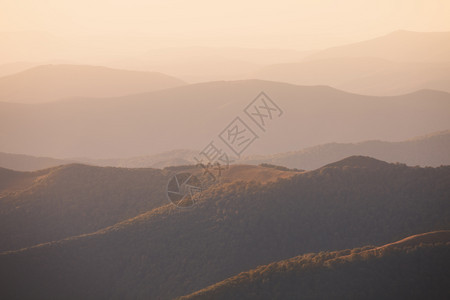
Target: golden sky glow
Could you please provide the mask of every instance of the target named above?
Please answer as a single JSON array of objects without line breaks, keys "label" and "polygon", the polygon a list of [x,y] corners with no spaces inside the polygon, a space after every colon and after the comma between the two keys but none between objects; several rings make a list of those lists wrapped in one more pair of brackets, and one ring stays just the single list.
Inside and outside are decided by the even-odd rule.
[{"label": "golden sky glow", "polygon": [[294,48],[305,50],[327,47],[375,37],[400,29],[416,31],[450,31],[450,0],[381,0],[373,1],[351,0],[303,0],[255,1],[231,0],[225,1],[203,0],[129,0],[125,1],[107,0],[80,0],[76,1],[54,0],[39,1],[31,0],[2,1],[0,3],[0,31],[43,31],[67,37],[86,36],[84,35],[120,38],[121,37],[153,37],[156,46],[228,46]]}]

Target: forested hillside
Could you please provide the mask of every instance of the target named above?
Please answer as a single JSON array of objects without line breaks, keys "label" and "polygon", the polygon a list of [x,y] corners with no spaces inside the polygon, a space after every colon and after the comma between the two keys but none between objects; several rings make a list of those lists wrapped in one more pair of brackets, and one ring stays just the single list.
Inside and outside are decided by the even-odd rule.
[{"label": "forested hillside", "polygon": [[[16,251],[0,254],[1,294],[6,298],[34,299],[38,298],[93,299],[153,298],[169,299],[189,294],[244,271],[266,264],[311,252],[328,251],[389,243],[410,235],[442,229],[449,229],[450,167],[428,168],[409,167],[397,164],[390,164],[366,157],[352,157],[310,172],[295,174],[287,178],[265,183],[236,181],[215,186],[202,193],[199,203],[191,209],[181,210],[167,205],[93,233]],[[20,288],[25,284],[27,289]]]},{"label": "forested hillside", "polygon": [[311,299],[446,299],[450,293],[450,231],[441,231],[419,235],[391,244],[380,247],[369,246],[332,252],[323,252],[303,255],[267,265],[245,272],[185,297],[181,297],[180,300],[197,299]]},{"label": "forested hillside", "polygon": [[0,178],[4,176],[6,184],[0,184],[0,251],[19,249],[37,244],[61,239],[71,236],[92,232],[130,218],[167,203],[165,192],[165,186],[168,177],[167,173],[157,169],[128,169],[95,167],[73,164],[32,172],[14,172],[10,170],[0,168]]}]

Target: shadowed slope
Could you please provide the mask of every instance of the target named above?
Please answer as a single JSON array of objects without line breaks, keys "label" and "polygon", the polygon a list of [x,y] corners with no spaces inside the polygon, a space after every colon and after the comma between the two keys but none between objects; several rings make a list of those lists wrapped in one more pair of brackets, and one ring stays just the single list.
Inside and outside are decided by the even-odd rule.
[{"label": "shadowed slope", "polygon": [[[189,172],[201,176],[203,172],[202,168],[192,166],[169,168],[163,170],[143,168],[137,169],[127,169],[107,167],[97,167],[75,164],[31,172],[18,172],[0,168],[0,251],[17,249],[85,233],[89,233],[136,216],[160,206],[169,204],[166,193],[167,183],[173,174],[177,172]],[[293,176],[297,172],[290,172],[254,166],[236,165],[222,171],[221,182],[250,181],[263,183]]]},{"label": "shadowed slope", "polygon": [[70,236],[94,231],[132,217],[167,203],[165,192],[165,185],[167,181],[167,173],[156,169],[127,169],[94,167],[74,164],[32,172],[15,172],[5,169],[0,169],[0,177],[6,177],[9,181],[3,181],[0,187],[0,251],[16,249],[33,245],[39,243],[61,239]]},{"label": "shadowed slope", "polygon": [[[304,253],[359,247],[370,244],[384,244],[415,233],[449,228],[449,191],[450,168],[413,168],[357,157],[310,172],[297,174],[289,178],[266,184],[235,182],[213,187],[203,193],[197,205],[191,209],[182,210],[169,206],[164,206],[92,234],[72,238],[0,255],[1,290],[4,297],[18,295],[22,298],[118,298],[161,298],[168,299],[194,292],[246,270]],[[26,283],[27,289],[20,288]]]},{"label": "shadowed slope", "polygon": [[296,298],[315,299],[347,299],[351,298],[364,299],[445,299],[450,291],[448,284],[450,277],[450,231],[438,231],[413,236],[378,248],[371,247],[333,252],[304,255],[266,265],[240,274],[180,299],[292,299]]}]

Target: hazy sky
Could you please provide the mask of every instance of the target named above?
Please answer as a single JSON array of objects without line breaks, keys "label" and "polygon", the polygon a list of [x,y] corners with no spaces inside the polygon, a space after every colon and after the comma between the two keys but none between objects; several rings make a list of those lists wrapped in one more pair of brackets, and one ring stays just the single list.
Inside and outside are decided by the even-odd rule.
[{"label": "hazy sky", "polygon": [[254,0],[229,0],[225,1],[205,0],[75,0],[71,1],[65,0],[0,0],[0,31],[20,31],[24,30],[43,31],[68,37],[88,35],[92,36],[137,38],[141,36],[151,37],[155,42],[155,46],[175,45],[228,46],[294,48],[305,50],[321,48],[375,37],[400,29],[416,31],[450,31],[450,1],[446,0],[281,0],[274,1]]}]

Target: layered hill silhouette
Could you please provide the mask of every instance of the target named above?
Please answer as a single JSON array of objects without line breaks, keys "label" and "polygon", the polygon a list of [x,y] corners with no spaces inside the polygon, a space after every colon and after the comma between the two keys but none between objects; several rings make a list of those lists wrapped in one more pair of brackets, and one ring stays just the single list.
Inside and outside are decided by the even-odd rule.
[{"label": "layered hill silhouette", "polygon": [[450,32],[416,32],[403,30],[399,30],[384,36],[356,43],[330,48],[312,54],[306,59],[321,59],[341,57],[375,57],[392,61],[411,62],[450,62]]},{"label": "layered hill silhouette", "polygon": [[79,159],[79,161],[83,163],[101,166],[111,166],[131,168],[139,168],[143,167],[162,168],[170,166],[197,164],[197,162],[193,157],[197,157],[200,151],[199,150],[177,149],[169,151],[151,155],[140,156],[128,158],[110,159]]},{"label": "layered hill silhouette", "polygon": [[20,171],[34,171],[46,168],[49,168],[61,165],[76,163],[106,167],[107,166],[113,167],[134,168],[162,168],[172,166],[196,164],[197,163],[194,157],[198,156],[199,150],[178,149],[152,155],[138,156],[137,157],[123,158],[98,159],[88,158],[58,159],[47,157],[38,157],[20,154],[4,153],[0,152],[0,167]]},{"label": "layered hill silhouette", "polygon": [[352,155],[361,155],[373,157],[381,160],[393,163],[399,162],[412,166],[429,166],[436,167],[442,165],[450,165],[450,154],[448,150],[450,147],[450,131],[443,131],[415,138],[400,142],[368,141],[357,143],[330,143],[303,149],[302,150],[265,156],[246,157],[243,162],[252,164],[269,163],[292,168],[296,168],[310,170],[318,168],[333,161],[336,161]]},{"label": "layered hill silhouette", "polygon": [[180,299],[292,299],[296,298],[317,299],[426,299],[445,299],[450,291],[448,280],[450,276],[450,231],[437,231],[418,235],[415,235],[397,242],[378,247],[366,247],[333,252],[324,252],[299,256],[260,267],[240,274],[202,290]]},{"label": "layered hill silhouette", "polygon": [[432,63],[416,62],[401,62],[391,61],[377,57],[335,57],[294,63],[287,63],[267,66],[254,73],[253,78],[291,83],[302,85],[327,85],[350,92],[361,94],[382,96],[389,95],[396,95],[414,92],[423,89],[432,89],[450,92],[450,65],[449,61]]},{"label": "layered hill silhouette", "polygon": [[[428,166],[435,167],[443,165],[450,165],[450,154],[447,150],[450,146],[450,131],[442,131],[406,140],[401,142],[367,141],[356,143],[330,143],[307,148],[301,150],[270,155],[255,155],[245,156],[233,163],[258,164],[271,164],[291,168],[310,170],[318,168],[331,162],[339,160],[352,155],[363,155],[394,163],[398,162],[413,166]],[[199,155],[199,150],[178,149],[153,155],[114,159],[90,159],[86,158],[70,159],[56,159],[45,157],[38,157],[0,152],[0,167],[21,171],[35,171],[40,169],[53,167],[65,164],[78,163],[100,166],[122,167],[129,168],[162,168],[170,166],[196,164],[195,157]]]},{"label": "layered hill silhouette", "polygon": [[48,157],[37,157],[26,155],[6,153],[0,153],[0,167],[3,168],[10,169],[18,171],[36,171],[41,169],[55,167],[61,165],[73,163],[73,161],[61,159],[57,159]]},{"label": "layered hill silhouette", "polygon": [[68,98],[85,97],[110,97],[141,93],[184,85],[184,82],[176,78],[161,73],[153,72],[143,72],[113,69],[99,66],[77,65],[42,65],[11,75],[0,78],[0,101],[9,102],[34,103],[54,101]]},{"label": "layered hill silhouette", "polygon": [[252,74],[253,78],[291,83],[302,85],[327,85],[350,92],[361,94],[382,96],[409,93],[424,89],[433,89],[449,92],[450,72],[450,32],[423,32],[397,31],[384,36],[356,43],[331,48],[316,52],[301,61],[264,66],[258,71]]},{"label": "layered hill silhouette", "polygon": [[66,164],[77,163],[99,166],[105,166],[129,168],[162,168],[170,166],[196,164],[194,157],[199,154],[199,150],[179,149],[151,155],[140,156],[128,158],[106,159],[77,158],[71,159],[58,159],[47,157],[38,157],[20,154],[4,153],[0,152],[0,167],[20,171],[34,171]]},{"label": "layered hill silhouette", "polygon": [[[450,94],[427,90],[395,97],[373,97],[350,94],[326,87],[319,86],[309,87],[255,80],[226,82],[212,82],[123,97],[103,99],[86,99],[31,105],[12,103],[0,103],[0,133],[2,137],[1,152],[51,157],[90,157],[94,158],[129,157],[160,153],[174,149],[203,149],[215,138],[238,116],[259,136],[243,155],[279,153],[335,141],[350,142],[375,139],[388,140],[400,140],[450,128],[448,113],[450,109]],[[266,131],[262,131],[243,111],[263,90],[284,112],[282,116],[267,122]],[[225,144],[220,146],[225,149],[231,152]]]},{"label": "layered hill silhouette", "polygon": [[168,299],[189,294],[258,266],[307,253],[386,244],[414,234],[449,228],[449,191],[450,167],[422,168],[387,163],[366,157],[351,157],[310,172],[298,173],[284,179],[265,183],[236,181],[214,186],[202,193],[197,205],[191,209],[181,210],[169,205],[159,207],[135,217],[95,232],[0,254],[1,296],[7,298],[92,298],[159,298]]}]

